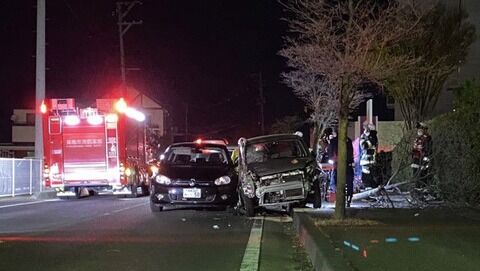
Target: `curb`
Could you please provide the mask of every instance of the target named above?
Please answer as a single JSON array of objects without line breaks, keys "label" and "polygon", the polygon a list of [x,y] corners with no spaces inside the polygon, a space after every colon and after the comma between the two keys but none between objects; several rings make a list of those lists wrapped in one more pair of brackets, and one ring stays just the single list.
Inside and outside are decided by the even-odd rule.
[{"label": "curb", "polygon": [[53,190],[51,191],[45,191],[34,193],[31,197],[32,199],[37,200],[52,199],[57,198],[57,192]]},{"label": "curb", "polygon": [[337,252],[331,244],[331,240],[318,229],[316,227],[308,214],[295,212],[293,216],[293,223],[300,242],[304,247],[308,255],[313,266],[316,271],[342,271],[353,270],[347,264],[341,255]]}]

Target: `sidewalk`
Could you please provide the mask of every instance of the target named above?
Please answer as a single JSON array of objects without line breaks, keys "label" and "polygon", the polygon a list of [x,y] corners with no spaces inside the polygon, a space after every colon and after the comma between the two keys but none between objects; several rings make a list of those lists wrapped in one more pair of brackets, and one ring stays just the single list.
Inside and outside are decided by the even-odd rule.
[{"label": "sidewalk", "polygon": [[28,195],[18,195],[14,197],[9,196],[1,197],[0,198],[0,205],[4,205],[8,203],[23,202],[28,202],[32,201],[49,199],[53,199],[57,198],[56,193],[56,191],[52,190],[46,190],[44,191],[35,193],[31,195],[27,194]]}]

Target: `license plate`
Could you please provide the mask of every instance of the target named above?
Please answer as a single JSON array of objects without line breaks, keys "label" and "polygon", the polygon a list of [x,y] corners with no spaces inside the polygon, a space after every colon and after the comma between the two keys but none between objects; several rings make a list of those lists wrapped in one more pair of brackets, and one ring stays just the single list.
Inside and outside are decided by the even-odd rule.
[{"label": "license plate", "polygon": [[186,188],[184,189],[183,190],[183,197],[186,198],[201,198],[201,189],[195,188]]}]

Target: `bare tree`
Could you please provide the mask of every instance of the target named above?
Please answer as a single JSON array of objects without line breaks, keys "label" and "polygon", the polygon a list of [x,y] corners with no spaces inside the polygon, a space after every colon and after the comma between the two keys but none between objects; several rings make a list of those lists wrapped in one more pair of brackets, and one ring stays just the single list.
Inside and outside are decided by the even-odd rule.
[{"label": "bare tree", "polygon": [[468,15],[464,9],[447,9],[443,3],[438,3],[421,22],[426,31],[424,35],[418,36],[401,44],[400,49],[405,52],[414,53],[417,58],[421,59],[417,64],[417,72],[399,74],[397,80],[393,80],[391,84],[387,83],[387,88],[389,92],[395,99],[399,106],[407,128],[411,129],[416,122],[425,120],[436,105],[439,96],[449,75],[456,71],[463,63],[467,55],[469,46],[472,44],[475,38],[475,29],[473,25],[467,21]]},{"label": "bare tree", "polygon": [[318,140],[320,136],[326,128],[331,127],[337,119],[337,115],[336,104],[338,104],[338,92],[333,88],[329,86],[327,81],[315,74],[298,70],[294,70],[283,74],[282,74],[285,83],[292,88],[295,95],[305,102],[306,105],[312,112],[310,120],[314,125],[314,144],[313,146],[316,154]]},{"label": "bare tree", "polygon": [[287,19],[291,36],[286,37],[286,47],[280,51],[281,55],[287,58],[289,66],[300,73],[311,74],[323,81],[328,88],[334,90],[336,99],[328,102],[336,105],[335,110],[338,117],[338,135],[337,184],[335,217],[341,219],[345,218],[345,185],[347,164],[346,163],[346,145],[348,118],[349,113],[363,102],[368,95],[360,86],[366,82],[376,83],[382,85],[385,80],[392,78],[398,73],[410,70],[418,61],[413,54],[405,53],[397,53],[398,44],[417,35],[422,35],[422,29],[417,26],[424,13],[425,7],[417,5],[414,0],[388,1],[364,0],[296,0],[283,3],[287,10],[292,16]]}]

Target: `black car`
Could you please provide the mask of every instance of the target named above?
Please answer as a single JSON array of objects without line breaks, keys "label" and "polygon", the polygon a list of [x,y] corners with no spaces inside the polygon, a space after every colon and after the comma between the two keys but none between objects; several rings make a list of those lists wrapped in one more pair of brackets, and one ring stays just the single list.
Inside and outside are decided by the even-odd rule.
[{"label": "black car", "polygon": [[151,186],[150,205],[153,212],[162,211],[165,206],[187,205],[200,207],[215,206],[233,206],[238,202],[237,193],[237,189],[238,179],[234,167],[227,150],[224,144],[205,143],[199,142],[176,143],[169,146],[161,157],[158,172],[153,178]]}]

